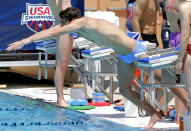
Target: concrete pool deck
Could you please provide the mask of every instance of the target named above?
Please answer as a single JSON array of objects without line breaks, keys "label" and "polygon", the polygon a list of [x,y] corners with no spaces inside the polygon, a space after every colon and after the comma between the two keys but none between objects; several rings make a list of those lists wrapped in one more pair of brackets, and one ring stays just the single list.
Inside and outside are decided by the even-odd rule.
[{"label": "concrete pool deck", "polygon": [[[30,83],[30,78],[26,78],[28,79],[26,80],[22,78],[17,79],[12,77],[9,78],[13,80],[8,81],[7,86],[8,87],[4,89],[0,89],[1,92],[5,92],[5,93],[28,97],[33,99],[37,99],[46,102],[52,103],[56,104],[56,92],[53,84],[54,83],[49,81],[39,82],[35,80],[31,79]],[[80,111],[87,114],[97,117],[105,119],[111,121],[121,124],[124,124],[129,126],[132,127],[142,128],[146,126],[149,122],[150,117],[148,117],[128,118],[124,116],[124,112],[118,111],[112,108],[116,105],[114,104],[110,105],[112,106],[100,107],[96,107],[98,108],[90,110],[86,110]],[[163,119],[154,126],[153,131],[178,131],[179,129],[179,125],[172,122],[172,121]],[[70,88],[64,88],[64,94],[66,99],[70,98],[69,94],[70,90]],[[122,97],[121,95],[117,94],[114,95],[114,100],[121,99]],[[92,92],[91,89],[88,89],[88,94],[90,97]],[[4,83],[7,81],[2,82]]]}]

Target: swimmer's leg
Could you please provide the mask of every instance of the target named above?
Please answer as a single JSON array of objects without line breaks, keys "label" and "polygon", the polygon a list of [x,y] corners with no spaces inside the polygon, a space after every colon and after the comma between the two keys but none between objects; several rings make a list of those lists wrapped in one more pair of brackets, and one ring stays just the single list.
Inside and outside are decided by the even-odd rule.
[{"label": "swimmer's leg", "polygon": [[120,89],[120,93],[125,97],[127,98],[133,103],[139,107],[143,109],[149,114],[151,115],[151,119],[147,128],[152,128],[156,122],[160,121],[162,119],[162,115],[158,112],[146,101],[141,101],[140,96],[141,95],[133,90],[132,91],[131,85],[136,73],[136,69],[137,69],[135,65],[133,64],[125,64],[123,61],[119,60],[118,65],[118,77]]},{"label": "swimmer's leg", "polygon": [[188,110],[191,118],[191,55],[187,55],[185,62],[184,71],[184,75],[183,79],[185,84],[185,87],[188,92],[189,100],[189,110]]}]

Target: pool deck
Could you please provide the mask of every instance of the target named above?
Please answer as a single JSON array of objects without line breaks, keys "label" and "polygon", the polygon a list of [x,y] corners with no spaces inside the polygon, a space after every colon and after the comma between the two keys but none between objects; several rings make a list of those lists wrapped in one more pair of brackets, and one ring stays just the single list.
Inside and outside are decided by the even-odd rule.
[{"label": "pool deck", "polygon": [[[33,99],[37,99],[42,101],[56,104],[56,92],[53,84],[50,84],[45,82],[41,83],[37,83],[33,82],[32,83],[28,82],[20,83],[18,81],[16,82],[9,82],[9,84],[7,84],[7,88],[3,89],[0,89],[1,92],[5,92],[5,93],[17,95],[21,96],[25,96]],[[124,116],[124,112],[113,109],[113,106],[115,106],[115,104],[110,105],[112,106],[100,107],[96,107],[96,109],[89,110],[85,110],[81,111],[87,114],[93,115],[93,116],[101,118],[112,121],[118,123],[127,125],[131,127],[134,127],[141,128],[141,129],[146,126],[149,122],[150,117],[149,117],[128,118]],[[179,125],[172,122],[172,121],[163,119],[155,125],[152,131],[179,131]],[[64,95],[66,99],[69,99],[70,98],[69,93],[70,92],[70,88],[64,88]],[[117,100],[122,98],[123,97],[117,94],[115,95],[114,96],[114,100]],[[90,97],[92,92],[91,89],[88,89],[88,94]]]}]

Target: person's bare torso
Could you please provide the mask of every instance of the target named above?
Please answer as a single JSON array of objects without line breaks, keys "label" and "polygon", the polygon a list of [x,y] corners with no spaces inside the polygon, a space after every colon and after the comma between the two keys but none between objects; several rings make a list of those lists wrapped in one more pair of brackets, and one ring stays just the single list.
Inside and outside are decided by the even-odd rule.
[{"label": "person's bare torso", "polygon": [[191,46],[191,2],[188,4],[190,4],[189,11],[190,24],[190,34],[189,43]]},{"label": "person's bare torso", "polygon": [[[190,34],[189,43],[187,44],[191,45],[191,1],[187,2],[185,2],[180,5],[184,8],[184,11],[181,13],[184,13],[188,15],[189,19],[189,26],[190,24],[189,28],[189,32],[190,32],[189,36]],[[181,17],[181,16],[180,15],[180,17]]]},{"label": "person's bare torso", "polygon": [[85,38],[91,41],[96,43],[97,45],[102,46],[113,48],[115,51],[123,55],[125,55],[131,52],[132,52],[136,45],[136,41],[128,37],[127,37],[126,33],[122,31],[122,30],[110,23],[104,20],[96,19],[85,17],[80,20],[86,21],[85,22],[86,24],[80,29],[76,32],[80,35]]},{"label": "person's bare torso", "polygon": [[47,2],[51,10],[51,11],[53,14],[55,18],[56,25],[60,24],[60,20],[59,15],[60,11],[66,9],[66,8],[71,6],[71,1],[69,0],[47,0]]},{"label": "person's bare torso", "polygon": [[190,34],[189,43],[187,43],[191,45],[191,0],[190,2],[186,2],[190,5],[186,8],[188,8],[189,17],[190,21]]},{"label": "person's bare torso", "polygon": [[189,3],[189,7],[188,8],[187,6],[189,15],[190,23],[190,34],[189,43],[191,46],[191,0],[190,2],[186,2]]},{"label": "person's bare torso", "polygon": [[180,4],[181,3],[177,1],[179,0],[173,0],[172,7],[173,8],[169,8],[169,7],[171,3],[171,1],[170,0],[166,0],[165,5],[167,6],[165,8],[167,17],[170,24],[170,28],[171,32],[175,32],[173,33],[178,32],[180,32],[180,28],[177,22],[178,22],[178,13],[175,7],[178,7]]},{"label": "person's bare torso", "polygon": [[156,0],[148,0],[149,2],[146,8],[141,17],[139,22],[140,24],[141,33],[148,34],[155,34],[155,30],[156,20],[157,19],[156,14],[157,8],[157,4]]}]

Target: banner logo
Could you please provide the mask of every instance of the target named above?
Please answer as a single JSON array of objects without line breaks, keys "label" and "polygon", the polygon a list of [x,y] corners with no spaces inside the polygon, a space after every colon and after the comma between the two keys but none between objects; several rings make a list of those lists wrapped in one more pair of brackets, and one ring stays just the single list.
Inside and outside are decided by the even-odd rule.
[{"label": "banner logo", "polygon": [[43,30],[48,29],[54,26],[55,19],[48,5],[49,4],[32,4],[26,3],[26,13],[24,13],[22,14],[21,25],[25,25],[25,23],[27,27],[34,32],[39,32]]}]

